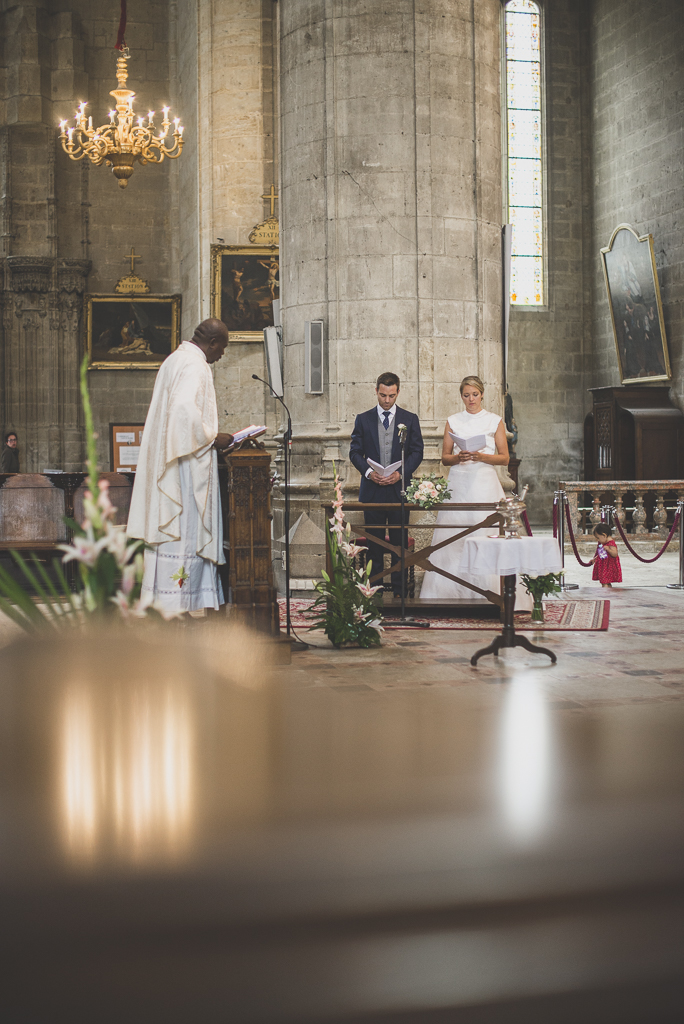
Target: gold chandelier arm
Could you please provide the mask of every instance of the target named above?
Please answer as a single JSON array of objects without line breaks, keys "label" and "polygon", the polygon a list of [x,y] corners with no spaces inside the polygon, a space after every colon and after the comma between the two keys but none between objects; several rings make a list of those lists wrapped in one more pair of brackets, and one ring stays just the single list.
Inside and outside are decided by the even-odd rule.
[{"label": "gold chandelier arm", "polygon": [[71,145],[71,149],[68,148],[68,144],[63,139],[62,143],[63,149],[72,160],[77,161],[81,160],[87,155],[85,150],[80,147],[76,148],[72,142]]},{"label": "gold chandelier arm", "polygon": [[167,158],[171,159],[177,159],[181,154],[183,147],[183,140],[181,136],[176,136],[172,148],[162,147],[162,151]]},{"label": "gold chandelier arm", "polygon": [[140,157],[140,161],[142,164],[151,163],[158,164],[162,162],[164,158],[163,152],[159,153],[155,153],[151,147],[143,149]]}]

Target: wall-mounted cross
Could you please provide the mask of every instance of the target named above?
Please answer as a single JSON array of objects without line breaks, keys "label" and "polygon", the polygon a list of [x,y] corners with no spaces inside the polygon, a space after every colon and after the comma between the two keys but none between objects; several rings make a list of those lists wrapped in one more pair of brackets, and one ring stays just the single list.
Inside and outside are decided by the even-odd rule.
[{"label": "wall-mounted cross", "polygon": [[130,254],[123,256],[124,260],[130,260],[130,266],[131,274],[135,274],[135,269],[134,264],[135,260],[141,260],[143,257],[139,255],[135,254],[134,248],[132,245]]},{"label": "wall-mounted cross", "polygon": [[270,216],[273,217],[274,215],[274,211],[275,203],[279,198],[276,192],[274,185],[272,184],[270,188],[270,193],[262,194],[261,198],[265,199],[270,201]]}]

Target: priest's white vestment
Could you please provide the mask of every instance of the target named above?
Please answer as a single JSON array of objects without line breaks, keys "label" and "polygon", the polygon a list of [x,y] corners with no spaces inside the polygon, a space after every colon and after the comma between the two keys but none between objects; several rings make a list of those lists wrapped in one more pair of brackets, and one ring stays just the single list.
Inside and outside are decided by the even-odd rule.
[{"label": "priest's white vestment", "polygon": [[218,432],[218,417],[212,373],[202,350],[192,342],[185,341],[164,361],[158,373],[145,425],[130,507],[127,530],[129,536],[142,539],[153,548],[145,553],[142,597],[171,612],[180,612],[219,607],[225,601],[216,565],[225,563],[216,452],[212,447]]}]

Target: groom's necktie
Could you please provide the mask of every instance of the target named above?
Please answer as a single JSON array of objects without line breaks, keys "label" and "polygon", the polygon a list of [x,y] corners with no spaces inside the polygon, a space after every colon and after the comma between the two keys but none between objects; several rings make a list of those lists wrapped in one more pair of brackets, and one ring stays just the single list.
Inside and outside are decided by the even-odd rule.
[{"label": "groom's necktie", "polygon": [[388,412],[384,412],[384,427],[387,431],[389,427],[390,417]]}]

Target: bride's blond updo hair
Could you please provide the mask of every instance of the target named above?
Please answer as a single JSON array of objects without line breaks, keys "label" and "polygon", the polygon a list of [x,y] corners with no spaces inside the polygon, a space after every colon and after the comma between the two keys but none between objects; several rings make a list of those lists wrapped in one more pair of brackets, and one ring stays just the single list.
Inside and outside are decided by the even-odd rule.
[{"label": "bride's blond updo hair", "polygon": [[465,387],[469,385],[478,389],[483,396],[484,392],[484,384],[478,376],[472,375],[464,377],[460,385],[460,394],[462,395]]}]

